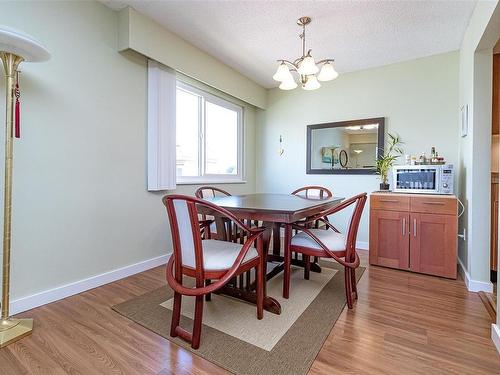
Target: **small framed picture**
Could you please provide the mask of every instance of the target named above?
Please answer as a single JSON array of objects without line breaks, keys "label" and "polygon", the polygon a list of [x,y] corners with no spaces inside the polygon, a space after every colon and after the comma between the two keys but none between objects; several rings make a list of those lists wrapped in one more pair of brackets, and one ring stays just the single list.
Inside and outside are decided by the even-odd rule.
[{"label": "small framed picture", "polygon": [[461,137],[465,137],[468,135],[468,131],[469,115],[468,105],[466,104],[461,107]]}]

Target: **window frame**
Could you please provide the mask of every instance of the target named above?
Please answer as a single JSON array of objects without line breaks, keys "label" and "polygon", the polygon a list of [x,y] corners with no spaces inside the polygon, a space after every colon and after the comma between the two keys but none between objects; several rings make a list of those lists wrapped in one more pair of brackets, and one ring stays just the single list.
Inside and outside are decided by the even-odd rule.
[{"label": "window frame", "polygon": [[[176,86],[176,93],[178,89],[199,96],[198,115],[198,129],[199,133],[198,148],[198,172],[201,174],[197,176],[181,176],[177,175],[176,179],[178,185],[189,184],[201,184],[210,183],[214,184],[237,183],[245,183],[244,176],[244,123],[243,119],[244,111],[244,107],[228,100],[207,92],[181,80],[177,79]],[[237,115],[237,174],[209,174],[205,173],[206,167],[206,109],[205,102],[207,102],[235,111]]]}]

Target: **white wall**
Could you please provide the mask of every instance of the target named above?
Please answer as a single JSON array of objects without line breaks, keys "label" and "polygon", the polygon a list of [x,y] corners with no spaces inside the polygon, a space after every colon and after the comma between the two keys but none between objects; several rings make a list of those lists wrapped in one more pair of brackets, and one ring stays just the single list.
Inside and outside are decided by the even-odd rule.
[{"label": "white wall", "polygon": [[[453,52],[430,57],[342,75],[337,80],[324,84],[321,89],[309,92],[298,89],[288,92],[276,89],[269,91],[267,111],[259,111],[257,138],[257,190],[263,192],[277,192],[288,193],[298,187],[308,185],[323,185],[331,189],[336,196],[348,197],[360,192],[371,192],[378,189],[379,180],[373,175],[305,175],[306,153],[306,126],[311,124],[376,117],[385,117],[387,131],[400,134],[406,143],[405,150],[411,154],[429,153],[432,146],[450,162],[457,163],[458,151],[456,138],[458,118],[458,52]],[[358,241],[368,241],[368,206],[362,218]],[[283,135],[285,152],[281,158],[278,153],[280,134]]]},{"label": "white wall", "polygon": [[[13,300],[165,254],[171,251],[169,229],[161,199],[162,194],[146,192],[146,58],[132,52],[121,54],[117,52],[117,34],[118,14],[99,3],[79,1],[75,2],[0,2],[0,24],[20,29],[42,41],[53,55],[49,62],[21,65],[22,109],[21,140],[15,140],[13,207],[12,280],[11,296]],[[255,146],[255,108],[246,104],[245,115],[246,184],[226,185],[225,189],[239,193],[255,190],[255,168],[253,155]],[[193,193],[195,186],[182,186],[176,192]],[[6,113],[3,99],[0,103],[0,113]],[[4,153],[2,137],[0,141],[0,156]],[[4,93],[5,85],[1,79],[0,92]]]},{"label": "white wall", "polygon": [[491,86],[492,42],[489,49],[480,50],[479,46],[498,3],[497,1],[485,1],[477,3],[465,34],[460,51],[460,77],[459,81],[460,99],[460,106],[469,105],[469,131],[467,137],[459,139],[460,159],[459,163],[460,175],[458,190],[460,199],[464,202],[466,209],[459,223],[459,231],[467,230],[467,241],[459,240],[459,257],[465,269],[466,279],[470,280],[469,287],[474,290],[493,290],[489,280],[490,224],[489,218],[490,206],[491,128]]},{"label": "white wall", "polygon": [[131,49],[162,63],[176,70],[218,89],[228,93],[260,108],[266,108],[267,91],[261,86],[207,53],[199,49],[132,8],[128,7],[120,11],[119,18],[119,50]]}]

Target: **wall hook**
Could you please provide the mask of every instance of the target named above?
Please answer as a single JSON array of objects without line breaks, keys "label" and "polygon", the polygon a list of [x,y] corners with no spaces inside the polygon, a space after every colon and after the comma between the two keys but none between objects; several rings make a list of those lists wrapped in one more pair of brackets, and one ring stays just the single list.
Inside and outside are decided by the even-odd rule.
[{"label": "wall hook", "polygon": [[284,153],[283,143],[283,139],[282,135],[280,135],[279,140],[280,147],[279,148],[279,154],[281,157]]}]

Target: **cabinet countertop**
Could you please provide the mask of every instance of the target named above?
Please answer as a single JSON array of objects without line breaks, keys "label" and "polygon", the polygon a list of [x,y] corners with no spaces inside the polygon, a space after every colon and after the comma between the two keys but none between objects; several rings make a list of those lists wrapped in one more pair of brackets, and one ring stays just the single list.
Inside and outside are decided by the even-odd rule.
[{"label": "cabinet countertop", "polygon": [[420,197],[428,199],[436,198],[443,199],[454,199],[458,198],[454,195],[444,194],[431,194],[409,193],[395,193],[391,191],[385,192],[387,191],[374,191],[369,195],[388,196],[413,197],[417,198]]}]

